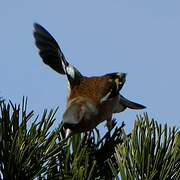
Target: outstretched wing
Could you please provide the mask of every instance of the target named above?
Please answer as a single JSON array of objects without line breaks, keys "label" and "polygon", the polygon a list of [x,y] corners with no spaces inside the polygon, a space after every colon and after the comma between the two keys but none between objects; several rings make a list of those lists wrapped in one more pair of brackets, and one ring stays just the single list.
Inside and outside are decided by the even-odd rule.
[{"label": "outstretched wing", "polygon": [[34,23],[34,33],[35,43],[39,50],[39,54],[41,57],[44,63],[51,67],[52,69],[61,74],[66,74],[71,85],[73,85],[77,83],[79,83],[79,81],[82,76],[80,72],[73,66],[66,61],[65,57],[60,48],[58,44],[51,34],[43,27],[40,25],[36,23]]}]

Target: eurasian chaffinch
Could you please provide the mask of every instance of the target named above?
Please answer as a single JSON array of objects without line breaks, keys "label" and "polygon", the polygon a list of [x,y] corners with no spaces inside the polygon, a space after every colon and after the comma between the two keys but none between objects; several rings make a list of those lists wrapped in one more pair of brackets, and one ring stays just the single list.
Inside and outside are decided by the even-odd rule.
[{"label": "eurasian chaffinch", "polygon": [[35,43],[39,50],[39,54],[42,58],[43,62],[59,73],[67,76],[68,83],[69,95],[67,99],[67,107],[63,115],[63,119],[64,127],[66,130],[66,137],[68,137],[75,133],[86,132],[91,130],[97,126],[100,123],[106,120],[108,129],[112,129],[112,115],[123,111],[127,108],[134,109],[144,109],[146,106],[130,101],[124,97],[119,93],[125,82],[126,78],[126,73],[118,73],[120,72],[106,74],[102,76],[87,77],[82,75],[73,65],[69,64],[62,52],[57,42],[48,31],[39,24],[35,23],[34,26],[34,33]]}]

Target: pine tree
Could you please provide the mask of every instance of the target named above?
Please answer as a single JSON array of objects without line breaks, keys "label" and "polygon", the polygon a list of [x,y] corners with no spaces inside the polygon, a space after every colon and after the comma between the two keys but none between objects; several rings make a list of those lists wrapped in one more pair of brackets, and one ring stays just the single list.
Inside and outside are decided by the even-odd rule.
[{"label": "pine tree", "polygon": [[97,128],[90,133],[74,135],[66,141],[64,131],[61,124],[57,129],[51,129],[55,119],[55,114],[57,110],[45,110],[41,118],[35,117],[33,111],[28,112],[27,107],[27,99],[23,98],[22,105],[15,105],[11,102],[7,103],[3,101],[0,102],[0,179],[8,180],[35,179],[72,179],[76,180],[87,179],[118,179],[127,180],[150,179],[154,180],[161,179],[166,180],[172,179],[176,180],[180,179],[180,130],[174,127],[170,129],[167,125],[163,126],[154,120],[149,118],[147,114],[140,116],[135,120],[134,127],[131,134],[126,134],[124,128],[124,123],[119,127],[115,126],[111,132],[107,132],[102,138]]}]

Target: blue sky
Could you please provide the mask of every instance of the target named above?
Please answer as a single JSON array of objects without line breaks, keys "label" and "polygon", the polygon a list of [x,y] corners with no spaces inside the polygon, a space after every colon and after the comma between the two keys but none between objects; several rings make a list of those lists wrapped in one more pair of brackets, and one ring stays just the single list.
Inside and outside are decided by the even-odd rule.
[{"label": "blue sky", "polygon": [[[180,1],[158,0],[145,1],[141,0],[128,0],[124,1],[120,0],[93,0],[89,1],[81,0],[72,1],[66,0],[38,0],[25,1],[21,0],[15,1],[6,0],[0,2],[0,61],[1,73],[0,80],[1,82],[0,95],[7,99],[11,99],[13,102],[20,103],[23,95],[29,97],[29,110],[34,109],[36,114],[41,114],[44,108],[53,108],[60,106],[59,111],[56,116],[56,125],[60,120],[65,107],[66,95],[66,81],[65,77],[59,75],[43,64],[37,52],[32,34],[33,28],[33,23],[37,22],[46,27],[59,43],[68,61],[77,67],[83,74],[88,76],[95,75],[102,75],[106,73],[119,71],[122,72],[127,72],[127,80],[122,90],[122,94],[132,100],[146,105],[149,116],[163,124],[167,123],[171,126],[179,126],[180,122],[179,116],[180,84]],[[116,116],[119,122],[124,120],[129,131],[132,127],[133,123],[137,113],[142,114],[142,112],[128,110]]]}]

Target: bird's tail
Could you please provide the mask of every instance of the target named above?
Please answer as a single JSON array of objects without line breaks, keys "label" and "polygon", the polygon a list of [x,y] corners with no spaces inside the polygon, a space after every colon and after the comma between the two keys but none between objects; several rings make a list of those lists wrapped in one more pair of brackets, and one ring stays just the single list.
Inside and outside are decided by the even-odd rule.
[{"label": "bird's tail", "polygon": [[147,108],[145,106],[135,102],[131,101],[127,99],[121,95],[120,96],[120,103],[125,107],[127,107],[131,109],[142,109]]}]

